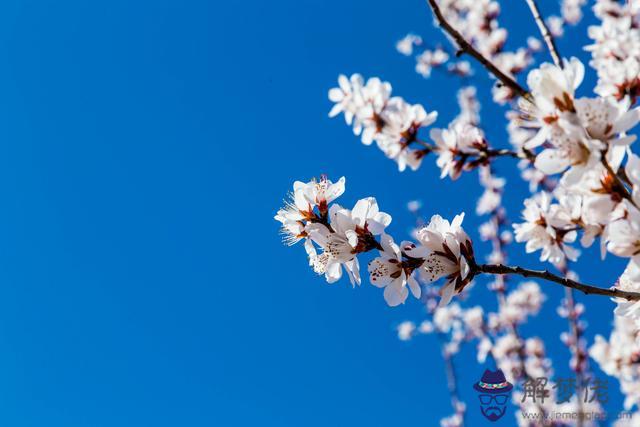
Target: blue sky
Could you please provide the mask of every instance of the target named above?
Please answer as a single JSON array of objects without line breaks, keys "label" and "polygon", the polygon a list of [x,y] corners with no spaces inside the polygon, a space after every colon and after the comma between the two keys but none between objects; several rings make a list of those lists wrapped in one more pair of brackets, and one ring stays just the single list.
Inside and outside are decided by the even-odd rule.
[{"label": "blue sky", "polygon": [[[425,213],[449,216],[467,210],[465,223],[474,238],[479,219],[472,214],[479,191],[474,173],[455,182],[441,181],[431,157],[420,171],[401,173],[375,149],[361,145],[340,119],[328,120],[327,90],[334,85],[338,74],[358,72],[392,81],[395,94],[440,112],[439,126],[445,126],[458,110],[452,98],[459,82],[441,75],[428,82],[413,72],[413,62],[394,52],[394,42],[411,30],[430,40],[446,42],[434,28],[424,2],[342,1],[219,2],[137,1],[114,0],[107,2],[4,1],[0,6],[0,279],[0,424],[8,426],[347,426],[430,425],[451,412],[436,339],[429,336],[406,344],[397,340],[394,327],[404,319],[420,320],[424,314],[416,301],[394,310],[385,305],[381,291],[367,284],[355,290],[345,281],[329,286],[308,269],[302,247],[283,247],[273,216],[293,181],[324,173],[348,177],[344,205],[371,194],[394,219],[390,231],[401,239],[412,223],[403,206],[409,199],[423,199]],[[549,300],[537,321],[525,329],[525,334],[541,333],[556,362],[556,371],[565,373],[568,354],[557,335],[566,326],[554,315],[562,290],[547,284]],[[461,393],[470,403],[470,420],[480,425],[471,384],[483,373],[470,348],[461,361]],[[514,33],[514,45],[536,30],[523,3],[510,1],[503,20]],[[589,336],[608,330],[612,304],[604,298],[588,298]],[[515,216],[527,191],[510,160],[501,160],[498,171],[511,180],[507,207]],[[494,146],[506,146],[502,111],[491,105],[484,92],[483,117]],[[624,263],[611,258],[606,268],[580,269],[584,280],[608,284]],[[577,47],[587,28],[581,24],[559,43],[561,51],[586,57]],[[471,301],[493,309],[493,298],[479,285]],[[513,248],[513,261],[538,266],[519,246]],[[619,409],[620,397],[612,391],[611,411]],[[588,94],[595,80],[590,75],[583,88]],[[544,10],[556,9],[555,2],[543,1]],[[582,265],[596,259],[591,250]],[[489,249],[478,242],[480,254]]]}]

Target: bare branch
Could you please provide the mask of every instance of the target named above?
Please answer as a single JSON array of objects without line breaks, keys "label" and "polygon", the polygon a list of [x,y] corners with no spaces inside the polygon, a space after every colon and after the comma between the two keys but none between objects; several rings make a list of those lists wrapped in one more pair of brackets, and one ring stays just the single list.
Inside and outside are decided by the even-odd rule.
[{"label": "bare branch", "polygon": [[546,44],[555,65],[563,69],[563,64],[558,52],[554,39],[550,32],[539,11],[537,4],[535,0],[526,0],[527,3],[534,17],[536,23],[542,36]]},{"label": "bare branch", "polygon": [[499,69],[488,59],[478,51],[454,28],[446,21],[438,5],[436,0],[427,0],[440,27],[454,39],[459,48],[458,54],[466,53],[473,57],[480,63],[503,84],[511,89],[519,96],[532,100],[530,93],[521,86],[512,78]]},{"label": "bare branch", "polygon": [[478,273],[504,275],[511,274],[519,275],[525,277],[533,277],[557,283],[563,286],[577,290],[585,294],[590,295],[590,294],[608,296],[614,298],[621,298],[630,301],[640,301],[640,293],[626,291],[614,288],[607,289],[585,284],[563,277],[556,275],[546,270],[533,270],[527,269],[517,266],[507,266],[500,264],[486,264],[474,266],[476,274]]}]

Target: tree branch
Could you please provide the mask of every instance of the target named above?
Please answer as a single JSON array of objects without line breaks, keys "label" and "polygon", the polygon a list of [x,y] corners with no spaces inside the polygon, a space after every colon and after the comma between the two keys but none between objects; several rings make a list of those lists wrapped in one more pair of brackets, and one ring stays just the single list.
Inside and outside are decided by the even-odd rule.
[{"label": "tree branch", "polygon": [[499,69],[488,59],[478,51],[454,28],[446,21],[436,1],[437,0],[426,0],[433,12],[436,19],[440,27],[454,39],[459,48],[458,55],[466,53],[473,57],[479,62],[493,75],[506,86],[513,90],[518,95],[532,101],[531,95],[511,77],[504,73]]},{"label": "tree branch", "polygon": [[517,266],[507,266],[499,264],[474,265],[475,273],[493,274],[502,275],[513,274],[525,277],[534,277],[560,284],[560,285],[580,291],[587,295],[591,294],[607,296],[615,298],[621,298],[630,301],[640,301],[640,293],[621,290],[614,288],[607,289],[581,283],[575,281],[568,278],[556,275],[546,270],[533,270],[527,269]]},{"label": "tree branch", "polygon": [[546,44],[555,65],[563,69],[563,64],[558,52],[554,39],[551,34],[546,24],[542,18],[535,0],[526,0],[527,3],[532,13],[539,30]]}]

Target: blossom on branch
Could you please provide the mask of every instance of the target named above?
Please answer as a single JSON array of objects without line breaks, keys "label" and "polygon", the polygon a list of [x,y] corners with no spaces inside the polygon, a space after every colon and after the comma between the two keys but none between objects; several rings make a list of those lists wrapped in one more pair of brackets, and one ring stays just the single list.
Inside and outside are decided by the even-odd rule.
[{"label": "blossom on branch", "polygon": [[421,288],[414,275],[416,270],[424,282],[431,283],[441,278],[447,278],[441,291],[443,304],[447,304],[453,295],[460,292],[472,279],[470,264],[474,264],[471,240],[461,226],[464,215],[457,215],[451,223],[435,214],[429,223],[415,232],[419,244],[407,241],[397,245],[391,236],[385,233],[385,229],[391,222],[391,216],[379,210],[376,199],[372,197],[359,200],[351,210],[332,202],[344,192],[344,177],[334,184],[324,175],[319,181],[313,180],[307,183],[296,182],[290,199],[274,218],[281,223],[285,242],[291,245],[303,239],[310,265],[316,273],[324,275],[328,283],[333,283],[341,279],[344,269],[353,285],[361,283],[358,255],[374,250],[378,251],[379,256],[373,259],[368,266],[370,281],[376,287],[384,288],[384,297],[389,306],[396,306],[405,302],[410,292],[418,299],[421,295]]}]

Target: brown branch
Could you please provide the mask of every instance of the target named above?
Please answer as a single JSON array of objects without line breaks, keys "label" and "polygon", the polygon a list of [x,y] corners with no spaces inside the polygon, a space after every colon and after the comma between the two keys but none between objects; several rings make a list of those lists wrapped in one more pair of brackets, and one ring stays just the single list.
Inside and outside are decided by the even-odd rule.
[{"label": "brown branch", "polygon": [[546,44],[550,54],[556,66],[563,68],[563,64],[558,52],[554,39],[550,32],[539,11],[537,4],[535,0],[526,0],[527,3],[532,13],[539,30]]},{"label": "brown branch", "polygon": [[458,46],[459,50],[458,55],[466,53],[473,57],[501,82],[506,86],[513,90],[517,95],[532,101],[531,94],[521,86],[512,78],[503,72],[488,59],[477,50],[454,28],[449,24],[442,14],[436,0],[426,0],[433,12],[436,19],[440,27],[452,37]]},{"label": "brown branch", "polygon": [[556,275],[546,270],[533,270],[527,269],[517,266],[507,266],[500,264],[494,265],[492,264],[474,265],[475,274],[479,273],[503,275],[513,274],[525,277],[532,277],[542,279],[556,283],[569,288],[575,289],[588,295],[590,294],[607,296],[615,298],[621,298],[630,301],[640,301],[640,293],[626,291],[614,288],[607,289],[585,284],[563,277]]}]

